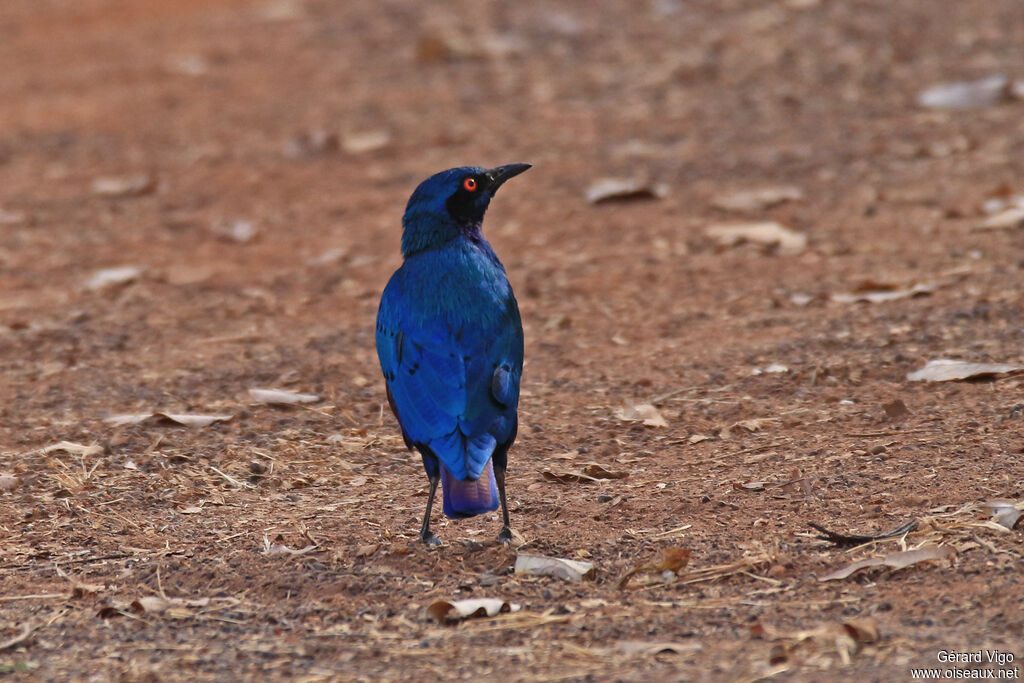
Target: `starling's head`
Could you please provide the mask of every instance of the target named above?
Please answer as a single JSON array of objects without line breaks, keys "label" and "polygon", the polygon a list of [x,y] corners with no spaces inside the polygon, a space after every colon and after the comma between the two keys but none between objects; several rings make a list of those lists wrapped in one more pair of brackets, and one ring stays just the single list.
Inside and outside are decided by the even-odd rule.
[{"label": "starling's head", "polygon": [[440,172],[423,181],[409,199],[403,219],[402,251],[404,256],[445,243],[462,233],[478,234],[485,213],[491,199],[499,187],[510,178],[530,168],[530,164],[516,163],[488,169],[477,167],[459,167]]}]

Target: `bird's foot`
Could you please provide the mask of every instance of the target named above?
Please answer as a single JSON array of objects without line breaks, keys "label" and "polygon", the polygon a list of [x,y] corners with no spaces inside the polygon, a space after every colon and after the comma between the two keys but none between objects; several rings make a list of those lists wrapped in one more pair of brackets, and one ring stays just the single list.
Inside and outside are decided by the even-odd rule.
[{"label": "bird's foot", "polygon": [[507,526],[504,526],[498,535],[497,539],[499,543],[505,544],[509,544],[512,542],[513,536],[511,529]]},{"label": "bird's foot", "polygon": [[427,531],[421,534],[421,539],[424,544],[429,548],[438,547],[442,544],[440,539],[430,531]]}]

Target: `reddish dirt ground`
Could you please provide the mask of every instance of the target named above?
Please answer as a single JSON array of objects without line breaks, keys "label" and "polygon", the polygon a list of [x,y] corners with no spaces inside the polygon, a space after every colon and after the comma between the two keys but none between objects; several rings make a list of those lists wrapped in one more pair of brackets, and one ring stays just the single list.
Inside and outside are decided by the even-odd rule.
[{"label": "reddish dirt ground", "polygon": [[[1024,384],[1018,374],[969,382],[908,382],[907,374],[938,358],[1024,364],[1024,231],[976,229],[987,203],[1024,193],[1024,100],[1010,98],[970,111],[922,109],[916,95],[934,84],[1001,74],[1024,79],[1024,13],[1018,0],[860,1],[447,2],[5,0],[0,15],[0,671],[16,680],[443,679],[526,680],[909,680],[911,667],[1014,668],[1024,657],[1022,533],[993,523],[983,503],[1024,500]],[[417,455],[406,453],[387,405],[372,343],[378,294],[399,261],[400,215],[419,180],[451,165],[533,162],[495,200],[484,226],[518,293],[528,343],[519,439],[511,455],[509,486],[516,548],[495,545],[499,516],[433,523],[445,546],[427,551],[416,538],[427,487]],[[720,245],[704,231],[715,223],[775,220],[808,236],[804,250]],[[423,617],[432,601],[478,597],[517,601],[522,611],[446,626]],[[597,579],[578,583],[512,573],[517,551],[593,561]],[[602,177],[643,178],[666,186],[664,198],[588,204],[585,190]],[[868,567],[843,580],[819,579],[856,560],[937,545],[943,557],[903,568]],[[816,539],[807,522],[846,532],[876,533],[915,518],[915,532],[849,550]],[[233,416],[204,428],[153,422],[117,427],[105,417],[154,411]],[[723,194],[781,186],[798,187],[798,199],[740,210],[721,208]],[[674,547],[692,552],[678,576],[641,573],[620,590],[617,579]],[[316,403],[278,408],[253,401],[249,388],[278,388],[318,394]],[[939,651],[1012,652],[1012,664],[940,664]],[[877,304],[842,300],[860,286],[929,290]],[[667,427],[621,420],[623,405],[654,403]],[[129,281],[87,287],[97,270],[138,266]],[[592,462],[621,478],[571,481]],[[137,178],[138,187],[96,187],[96,180]]]}]

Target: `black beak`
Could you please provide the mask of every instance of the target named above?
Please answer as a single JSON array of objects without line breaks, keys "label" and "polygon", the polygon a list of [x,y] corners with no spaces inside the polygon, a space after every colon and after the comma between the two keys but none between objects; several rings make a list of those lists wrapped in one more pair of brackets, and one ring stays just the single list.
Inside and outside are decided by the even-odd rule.
[{"label": "black beak", "polygon": [[531,164],[521,163],[514,163],[493,168],[486,171],[485,175],[488,179],[488,190],[492,196],[501,185],[509,179],[531,168]]}]

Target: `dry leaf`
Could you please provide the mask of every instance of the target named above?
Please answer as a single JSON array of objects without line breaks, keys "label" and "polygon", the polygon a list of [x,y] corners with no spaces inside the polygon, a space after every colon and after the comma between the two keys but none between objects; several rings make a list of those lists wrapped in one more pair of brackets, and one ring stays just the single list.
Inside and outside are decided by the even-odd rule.
[{"label": "dry leaf", "polygon": [[729,211],[746,212],[753,212],[763,210],[790,201],[798,200],[803,198],[803,194],[799,187],[792,186],[778,186],[752,190],[740,191],[716,196],[712,201],[712,205],[717,208]]},{"label": "dry leaf", "polygon": [[95,179],[92,184],[92,192],[96,195],[111,198],[115,198],[139,196],[152,192],[156,186],[154,178],[148,174],[136,174],[127,176],[109,177],[103,177]]},{"label": "dry leaf", "polygon": [[616,642],[615,650],[628,655],[641,655],[650,656],[662,653],[684,654],[696,652],[702,649],[702,645],[697,641],[685,642],[666,642],[625,640]]},{"label": "dry leaf", "polygon": [[620,479],[628,478],[628,473],[612,471],[597,463],[586,463],[581,472],[553,472],[549,470],[544,470],[541,475],[547,479],[564,483],[576,483],[595,482],[603,480]]},{"label": "dry leaf", "polygon": [[1022,515],[1021,509],[1024,509],[1024,503],[1016,504],[1010,501],[992,501],[985,503],[985,506],[991,513],[995,522],[1007,529],[1013,529],[1017,524]]},{"label": "dry leaf", "polygon": [[918,549],[892,553],[883,557],[868,558],[851,564],[822,576],[818,580],[822,582],[847,578],[861,569],[880,566],[888,567],[899,570],[921,562],[945,558],[950,556],[955,552],[947,546],[940,546],[930,545]]},{"label": "dry leaf", "polygon": [[283,152],[286,157],[293,159],[305,159],[328,153],[337,151],[340,145],[337,134],[318,129],[299,133],[289,138],[285,143]]},{"label": "dry leaf", "polygon": [[431,618],[439,623],[453,623],[467,618],[484,617],[493,617],[500,613],[512,613],[518,611],[522,608],[519,604],[492,598],[472,599],[451,601],[443,600],[437,601],[428,606],[425,611],[427,617]]},{"label": "dry leaf", "polygon": [[594,580],[596,572],[594,563],[561,558],[549,557],[529,554],[517,554],[514,573],[535,576],[552,576],[569,581]]},{"label": "dry leaf", "polygon": [[940,84],[923,91],[918,97],[918,104],[923,107],[940,109],[963,110],[990,106],[1008,98],[1010,94],[1010,81],[1002,73],[977,80]]},{"label": "dry leaf", "polygon": [[1018,207],[1013,207],[991,216],[982,222],[974,226],[972,229],[978,231],[983,231],[1009,229],[1024,227],[1024,208]]},{"label": "dry leaf", "polygon": [[858,285],[852,293],[834,293],[830,296],[831,300],[840,303],[881,303],[933,293],[942,284],[933,282],[916,284],[908,288],[899,288],[888,284],[871,282]]},{"label": "dry leaf", "polygon": [[902,400],[897,399],[893,401],[885,404],[884,403],[883,408],[887,417],[892,420],[902,419],[910,414],[910,411]]},{"label": "dry leaf", "polygon": [[74,455],[86,457],[103,453],[103,448],[95,443],[88,446],[66,441],[60,442],[43,448],[41,452],[45,454],[57,451],[64,451]]},{"label": "dry leaf", "polygon": [[645,425],[655,427],[667,427],[668,424],[664,417],[658,409],[651,404],[646,403],[637,405],[628,404],[617,409],[615,415],[623,421],[640,422]]},{"label": "dry leaf", "polygon": [[586,200],[592,204],[616,201],[624,201],[646,199],[661,199],[667,196],[667,188],[662,185],[656,185],[642,180],[615,178],[605,178],[594,182],[586,191]]},{"label": "dry leaf", "polygon": [[387,131],[381,130],[375,130],[354,134],[346,135],[342,143],[343,149],[350,154],[362,154],[383,149],[391,142],[391,136]]},{"label": "dry leaf", "polygon": [[932,382],[953,381],[977,378],[1014,372],[1024,370],[1024,367],[1006,364],[976,363],[946,359],[930,360],[922,369],[907,374],[907,379],[911,381],[927,381]]},{"label": "dry leaf", "polygon": [[805,234],[790,230],[775,221],[746,224],[720,224],[708,226],[705,230],[705,234],[715,240],[719,245],[727,247],[735,246],[749,242],[777,249],[782,254],[798,254],[806,248],[807,238]]},{"label": "dry leaf", "polygon": [[136,425],[151,420],[159,422],[171,422],[191,427],[204,427],[213,423],[231,420],[234,415],[173,414],[159,412],[155,413],[131,414],[116,415],[105,418],[104,422],[117,426]]},{"label": "dry leaf", "polygon": [[0,492],[8,492],[13,490],[20,485],[21,481],[20,477],[9,474],[0,474]]},{"label": "dry leaf", "polygon": [[127,284],[133,282],[144,272],[144,268],[137,266],[124,266],[104,269],[96,271],[85,284],[86,290],[100,290],[111,286]]},{"label": "dry leaf", "polygon": [[662,559],[657,563],[651,563],[637,566],[627,572],[617,583],[618,589],[624,589],[631,578],[638,573],[659,573],[669,571],[677,573],[688,564],[692,551],[688,549],[670,547],[663,550]]},{"label": "dry leaf", "polygon": [[319,401],[321,397],[311,394],[299,393],[285,390],[265,389],[260,389],[254,388],[249,390],[250,397],[257,402],[274,405],[285,405],[301,403],[310,403]]}]

